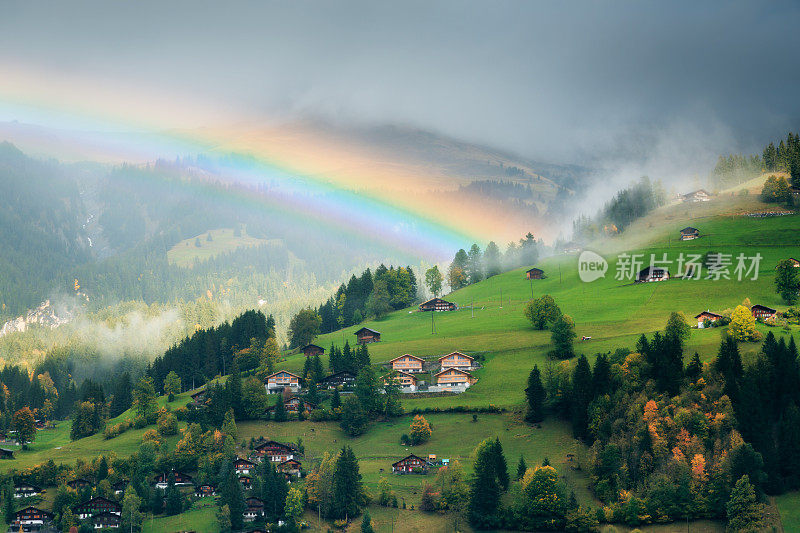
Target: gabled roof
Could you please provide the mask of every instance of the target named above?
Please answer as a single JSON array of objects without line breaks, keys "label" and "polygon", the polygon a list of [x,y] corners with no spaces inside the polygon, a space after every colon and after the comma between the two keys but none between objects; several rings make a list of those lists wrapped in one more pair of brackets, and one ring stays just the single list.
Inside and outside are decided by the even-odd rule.
[{"label": "gabled roof", "polygon": [[544,271],[543,270],[539,268],[534,267],[526,271],[526,273],[534,272],[536,271],[541,272],[543,273]]},{"label": "gabled roof", "polygon": [[692,227],[687,227],[680,230],[680,233],[685,234],[698,232],[700,231],[696,228]]},{"label": "gabled roof", "polygon": [[295,459],[288,459],[286,460],[281,462],[278,466],[281,466],[290,463],[296,463],[299,467],[301,464],[301,462],[299,460]]},{"label": "gabled roof", "polygon": [[417,377],[411,374],[398,370],[394,370],[394,371],[382,377],[384,378],[381,379],[388,379],[393,377],[396,375],[400,375],[408,377],[416,381]]},{"label": "gabled roof", "polygon": [[391,363],[405,357],[410,357],[424,363],[424,359],[420,358],[420,357],[409,354],[405,354],[400,356],[399,356],[392,359],[388,362]]},{"label": "gabled roof", "polygon": [[472,375],[468,372],[460,369],[456,367],[449,367],[447,368],[442,370],[433,375],[437,376],[445,372],[456,372],[472,377]]},{"label": "gabled roof", "polygon": [[245,463],[255,466],[255,463],[247,459],[241,458],[237,458],[234,462],[235,464],[240,463]]},{"label": "gabled roof", "polygon": [[649,274],[657,272],[665,272],[669,275],[669,270],[665,267],[649,266],[639,271],[638,275],[645,274]]},{"label": "gabled roof", "polygon": [[319,381],[320,383],[331,380],[338,377],[342,377],[349,376],[353,378],[357,377],[353,373],[346,370],[342,370],[342,371],[337,372],[323,378]]},{"label": "gabled roof", "polygon": [[438,358],[439,362],[447,357],[454,355],[460,355],[467,358],[472,361],[474,361],[474,358],[470,356],[458,351],[455,351],[448,354],[442,356]]},{"label": "gabled roof", "polygon": [[304,351],[307,349],[311,348],[315,348],[323,351],[324,353],[324,348],[320,346],[313,344],[308,344],[300,348],[300,351]]},{"label": "gabled roof", "polygon": [[704,315],[710,315],[715,317],[722,318],[722,315],[717,314],[709,311],[707,310],[708,311],[704,311],[695,316],[694,318],[698,318]]},{"label": "gabled roof", "polygon": [[364,327],[363,327],[353,333],[357,335],[362,332],[369,332],[374,333],[380,335],[380,332],[377,331],[370,328]]},{"label": "gabled roof", "polygon": [[200,395],[207,393],[207,390],[204,388],[190,395],[190,397],[194,398]]},{"label": "gabled roof", "polygon": [[768,311],[771,313],[776,313],[777,311],[778,310],[759,304],[757,304],[752,306],[751,310],[757,308],[761,310]]},{"label": "gabled roof", "polygon": [[430,465],[429,461],[413,454],[411,454],[399,460],[392,464],[393,467],[398,464],[409,459],[414,458],[426,464]]},{"label": "gabled roof", "polygon": [[83,508],[91,504],[101,502],[108,504],[110,504],[113,508],[117,508],[121,509],[121,505],[117,502],[101,496],[91,498],[91,499],[85,502],[73,506],[73,511]]},{"label": "gabled roof", "polygon": [[54,516],[50,511],[45,510],[32,506],[28,506],[14,513],[15,516],[18,516],[24,513],[29,512],[34,512],[39,513],[48,517],[48,520],[52,520]]},{"label": "gabled roof", "polygon": [[443,299],[438,297],[435,297],[423,302],[420,304],[418,305],[424,305],[430,303],[430,302],[439,301],[452,305],[452,303]]},{"label": "gabled roof", "polygon": [[14,484],[14,490],[25,488],[29,488],[35,491],[35,492],[39,492],[41,491],[41,487],[39,487],[30,483],[18,483]]},{"label": "gabled roof", "polygon": [[91,521],[94,522],[100,519],[107,519],[105,520],[111,519],[111,521],[120,522],[122,518],[117,514],[106,511],[103,512],[99,513],[92,516]]},{"label": "gabled roof", "polygon": [[300,376],[285,370],[281,370],[279,371],[274,373],[268,376],[265,380],[267,380],[280,374],[288,374],[296,378],[300,379]]},{"label": "gabled roof", "polygon": [[294,449],[290,445],[282,443],[273,440],[269,440],[262,443],[255,447],[256,451],[257,450],[271,446],[276,446],[284,448],[294,453]]}]

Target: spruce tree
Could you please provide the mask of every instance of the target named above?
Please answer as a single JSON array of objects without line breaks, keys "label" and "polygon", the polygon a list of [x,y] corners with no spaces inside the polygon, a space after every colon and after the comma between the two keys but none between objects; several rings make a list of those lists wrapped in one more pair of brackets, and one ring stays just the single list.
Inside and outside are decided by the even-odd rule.
[{"label": "spruce tree", "polygon": [[763,505],[757,501],[754,489],[751,484],[748,476],[744,475],[736,482],[727,505],[728,529],[731,531],[741,532],[748,531],[760,531],[763,517]]},{"label": "spruce tree", "polygon": [[221,493],[220,502],[220,506],[227,505],[230,510],[230,514],[231,526],[233,530],[240,530],[243,526],[243,513],[245,509],[245,503],[240,483],[231,464],[224,464],[221,477],[223,481],[220,485]]},{"label": "spruce tree", "polygon": [[588,435],[588,407],[593,398],[592,385],[592,376],[588,361],[585,355],[582,355],[578,361],[572,377],[572,394],[571,419],[574,438],[585,439]]},{"label": "spruce tree", "polygon": [[496,463],[491,446],[479,445],[473,467],[474,472],[470,487],[470,493],[467,514],[470,524],[477,529],[488,529],[496,526],[498,522],[497,515],[500,502],[501,491],[496,476]]},{"label": "spruce tree", "polygon": [[346,519],[353,518],[359,514],[363,501],[364,495],[358,461],[350,446],[344,446],[337,460],[333,477],[333,518]]},{"label": "spruce tree", "polygon": [[226,383],[226,392],[228,397],[228,401],[231,407],[234,411],[234,415],[236,419],[241,419],[245,417],[242,399],[242,385],[241,376],[236,358],[233,359],[231,373]]},{"label": "spruce tree", "polygon": [[527,466],[524,459],[524,456],[520,455],[520,457],[517,468],[516,480],[519,480],[523,478],[527,470]]},{"label": "spruce tree", "polygon": [[530,423],[536,423],[541,422],[544,418],[544,405],[546,394],[543,386],[541,380],[540,372],[537,365],[535,364],[528,377],[528,385],[525,391],[527,402],[527,411],[525,416],[525,420]]},{"label": "spruce tree", "polygon": [[495,471],[499,485],[503,490],[507,490],[510,484],[510,480],[508,472],[508,466],[504,454],[503,449],[498,437],[497,436],[492,445],[492,451],[495,463]]},{"label": "spruce tree", "polygon": [[334,409],[341,407],[341,401],[339,392],[338,388],[334,388],[331,400],[331,408]]},{"label": "spruce tree", "polygon": [[273,418],[274,422],[285,422],[288,418],[284,403],[283,396],[282,394],[277,394],[275,404]]}]

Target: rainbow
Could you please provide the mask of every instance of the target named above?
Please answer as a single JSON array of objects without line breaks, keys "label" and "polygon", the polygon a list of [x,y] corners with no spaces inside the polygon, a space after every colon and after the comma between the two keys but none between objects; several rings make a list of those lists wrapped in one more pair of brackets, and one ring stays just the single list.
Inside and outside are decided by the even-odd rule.
[{"label": "rainbow", "polygon": [[[210,154],[214,173],[229,183],[225,199],[303,224],[338,232],[345,236],[428,259],[442,259],[473,242],[483,243],[505,237],[507,233],[503,220],[496,220],[485,213],[477,217],[472,205],[460,210],[442,209],[434,194],[419,194],[426,185],[426,176],[405,176],[399,187],[380,187],[383,178],[387,183],[396,181],[379,169],[337,171],[335,148],[307,142],[297,150],[288,149],[282,154],[282,146],[261,138],[246,122],[247,118],[233,110],[213,111],[219,106],[182,98],[179,105],[162,94],[141,88],[113,86],[108,80],[87,80],[65,74],[41,73],[13,65],[0,68],[0,120],[18,120],[67,131],[109,160],[142,162],[182,155]],[[193,180],[190,185],[203,194],[219,194],[219,187],[213,190],[202,180]],[[121,132],[126,132],[123,137],[109,134],[107,140],[99,139],[97,132]],[[204,124],[234,123],[235,126],[209,127]],[[255,185],[273,183],[279,186],[262,189]],[[359,166],[342,164],[342,169]]]}]

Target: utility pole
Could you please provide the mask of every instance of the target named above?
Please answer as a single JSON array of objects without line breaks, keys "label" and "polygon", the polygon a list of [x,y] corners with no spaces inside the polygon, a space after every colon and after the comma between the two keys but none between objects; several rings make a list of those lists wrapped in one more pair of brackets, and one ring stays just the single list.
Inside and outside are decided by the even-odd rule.
[{"label": "utility pole", "polygon": [[471,301],[471,318],[474,318],[474,298],[472,298]]},{"label": "utility pole", "polygon": [[502,289],[500,289],[500,309],[504,308],[503,307],[502,300]]},{"label": "utility pole", "polygon": [[534,280],[531,278],[529,278],[531,291],[531,299],[535,298],[534,297],[533,286],[532,282]]}]

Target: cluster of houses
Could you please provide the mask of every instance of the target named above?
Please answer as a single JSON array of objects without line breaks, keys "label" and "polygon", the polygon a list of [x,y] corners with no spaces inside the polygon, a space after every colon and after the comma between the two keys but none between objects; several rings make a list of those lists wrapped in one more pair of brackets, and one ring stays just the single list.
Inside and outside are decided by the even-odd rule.
[{"label": "cluster of houses", "polygon": [[435,364],[420,357],[409,354],[405,354],[388,361],[387,365],[393,372],[389,375],[384,377],[385,384],[392,380],[402,388],[403,392],[416,392],[419,385],[417,375],[427,371],[426,367],[433,366],[439,370],[432,375],[434,390],[427,389],[432,392],[451,390],[457,392],[463,391],[478,380],[469,372],[478,367],[473,357],[456,351],[438,358]]},{"label": "cluster of houses", "polygon": [[[266,441],[255,447],[249,459],[237,458],[234,464],[234,469],[244,490],[252,489],[254,471],[258,462],[269,461],[275,464],[275,469],[283,474],[289,482],[302,476],[301,462],[296,459],[297,451],[289,445],[273,441]],[[122,507],[119,502],[99,496],[72,507],[72,512],[79,520],[90,520],[93,529],[116,529],[120,528]],[[194,494],[196,498],[216,497],[216,487],[211,484],[195,484],[191,475],[175,470],[157,474],[153,479],[153,486],[158,489],[167,489],[171,480],[176,487],[194,487]],[[13,531],[34,531],[41,530],[52,523],[54,517],[51,512],[31,506],[16,512],[10,525]],[[243,515],[245,521],[252,521],[264,515],[264,504],[262,500],[250,497],[246,501],[246,508]],[[45,490],[30,483],[19,483],[14,486],[14,497],[19,499],[40,496]],[[89,480],[82,478],[77,478],[67,482],[68,487],[79,490],[93,485]],[[129,482],[122,480],[112,485],[115,495],[121,497]]]},{"label": "cluster of houses", "polygon": [[[758,320],[766,320],[777,317],[778,313],[777,310],[760,304],[757,304],[752,306],[750,310],[753,317]],[[700,313],[694,317],[697,321],[697,327],[702,329],[702,328],[706,327],[706,324],[713,325],[725,318],[721,315],[707,310]]]}]

